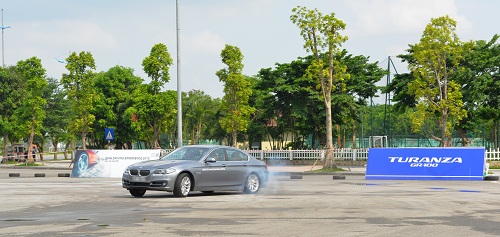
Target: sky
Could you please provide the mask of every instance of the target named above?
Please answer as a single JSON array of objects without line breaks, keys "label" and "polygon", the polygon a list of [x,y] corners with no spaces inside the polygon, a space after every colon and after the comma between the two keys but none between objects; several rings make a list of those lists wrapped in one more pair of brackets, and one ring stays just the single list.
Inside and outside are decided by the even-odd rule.
[{"label": "sky", "polygon": [[[346,29],[341,33],[350,39],[341,46],[351,54],[368,56],[371,62],[377,62],[381,68],[387,69],[387,59],[391,56],[396,68],[391,68],[391,74],[407,72],[407,66],[398,60],[397,55],[404,54],[409,45],[418,43],[423,31],[432,18],[448,15],[457,21],[457,34],[462,41],[491,39],[495,34],[500,34],[499,14],[500,1],[490,0],[256,0],[178,0],[179,31],[177,31],[176,0],[1,0],[0,6],[3,10],[2,25],[11,27],[2,31],[3,61],[7,67],[34,56],[41,59],[48,76],[58,79],[66,72],[65,64],[58,62],[68,57],[71,52],[89,51],[95,59],[97,73],[118,65],[134,69],[134,74],[149,82],[147,75],[143,71],[141,63],[155,44],[162,43],[166,45],[174,63],[170,68],[170,80],[164,88],[168,90],[176,90],[179,70],[182,91],[200,90],[214,98],[221,98],[223,94],[223,85],[214,73],[226,66],[221,62],[220,53],[226,44],[239,47],[243,55],[244,75],[256,76],[261,68],[273,68],[276,63],[287,63],[308,54],[303,47],[304,42],[299,33],[299,28],[290,21],[293,7],[303,6],[309,9],[317,9],[324,14],[335,13],[336,17],[346,23]],[[382,78],[380,85],[385,85],[387,78]],[[177,32],[180,39],[177,46]],[[177,56],[179,51],[180,64]]]}]

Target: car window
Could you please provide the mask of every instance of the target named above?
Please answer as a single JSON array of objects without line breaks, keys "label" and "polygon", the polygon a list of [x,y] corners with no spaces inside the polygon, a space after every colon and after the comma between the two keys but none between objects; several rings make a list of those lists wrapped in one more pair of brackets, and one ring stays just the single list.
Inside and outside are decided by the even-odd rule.
[{"label": "car window", "polygon": [[248,156],[244,153],[236,150],[233,150],[229,149],[228,151],[227,149],[228,161],[246,161],[248,160]]},{"label": "car window", "polygon": [[210,158],[214,158],[217,161],[223,161],[225,160],[224,153],[223,149],[216,149],[212,151],[208,157]]},{"label": "car window", "polygon": [[184,154],[183,156],[183,160],[198,160],[202,158],[205,154],[206,153],[206,149],[194,148],[188,148]]},{"label": "car window", "polygon": [[184,147],[177,149],[174,151],[161,158],[163,160],[199,160],[204,157],[208,150],[208,148],[192,147]]}]

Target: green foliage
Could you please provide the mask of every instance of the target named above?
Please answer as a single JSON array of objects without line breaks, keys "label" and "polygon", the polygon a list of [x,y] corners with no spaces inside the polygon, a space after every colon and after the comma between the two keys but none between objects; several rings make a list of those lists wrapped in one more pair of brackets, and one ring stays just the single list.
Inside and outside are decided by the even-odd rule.
[{"label": "green foliage", "polygon": [[[285,140],[293,140],[293,148],[306,148],[305,141],[310,139],[311,148],[317,148],[317,143],[326,144],[324,139],[325,133],[325,109],[320,92],[316,89],[317,81],[307,75],[307,70],[314,60],[313,55],[284,64],[276,64],[275,69],[267,68],[260,70],[254,86],[254,95],[252,99],[252,105],[258,109],[252,126],[252,130],[261,128],[260,138],[257,134],[253,135],[258,141],[267,136],[273,147],[279,149],[283,147]],[[368,98],[375,95],[377,88],[375,84],[386,72],[377,66],[377,62],[369,64],[367,56],[354,56],[344,51],[336,58],[340,63],[347,66],[347,72],[352,76],[344,84],[343,89],[332,94],[333,122],[341,125],[334,134],[345,137],[347,133],[353,136],[352,131],[356,129],[356,125],[359,121],[360,107],[365,104]],[[345,141],[341,138],[339,146],[344,146]],[[293,132],[291,137],[285,136]],[[321,54],[322,58],[328,57]],[[312,139],[308,138],[312,134]]]},{"label": "green foliage", "polygon": [[466,112],[463,108],[462,94],[460,90],[460,85],[451,78],[451,74],[459,69],[458,63],[461,57],[462,51],[462,44],[457,36],[455,32],[456,22],[447,16],[431,19],[431,23],[426,26],[420,42],[412,47],[413,57],[415,62],[409,64],[409,68],[413,73],[416,79],[408,84],[408,90],[409,94],[414,95],[418,102],[416,108],[416,112],[412,118],[414,131],[420,131],[427,121],[434,120],[439,128],[439,134],[429,133],[429,136],[439,141],[442,146],[451,146],[451,132],[453,127],[462,119],[467,116]]},{"label": "green foliage", "polygon": [[[26,60],[18,61],[16,68],[21,76],[26,82],[25,87],[22,93],[23,98],[20,103],[14,114],[15,120],[17,124],[16,131],[20,137],[28,137],[28,147],[31,148],[35,134],[42,136],[41,135],[40,131],[42,127],[42,123],[46,115],[44,109],[47,102],[43,95],[43,93],[48,84],[45,74],[45,70],[41,64],[41,60],[35,57],[33,57]],[[30,156],[30,162],[32,162],[32,157]]]},{"label": "green foliage", "polygon": [[252,94],[251,83],[242,75],[243,63],[242,64],[243,56],[239,48],[235,46],[226,45],[221,54],[222,61],[227,67],[216,72],[216,74],[219,78],[220,81],[224,83],[224,94],[221,107],[225,114],[219,121],[222,128],[228,133],[232,134],[233,141],[232,139],[233,146],[237,146],[237,135],[238,131],[246,131],[251,120],[250,116],[254,113],[255,109],[248,104],[249,98]]},{"label": "green foliage", "polygon": [[69,102],[66,98],[66,93],[62,88],[58,80],[51,78],[47,78],[48,85],[44,91],[43,96],[47,102],[44,110],[46,111],[46,116],[43,122],[42,134],[47,134],[47,136],[52,142],[53,147],[57,150],[58,144],[63,141],[70,140],[68,134],[67,130],[69,122],[69,118],[72,117],[72,111]]},{"label": "green foliage", "polygon": [[174,122],[176,112],[176,92],[171,90],[164,92],[160,92],[155,95],[149,85],[141,84],[133,93],[133,106],[127,109],[127,113],[133,115],[136,119],[132,122],[132,126],[135,132],[139,133],[139,139],[148,142],[151,148],[160,148],[159,139],[160,134],[166,132],[166,128],[169,128]]},{"label": "green foliage", "polygon": [[220,105],[215,101],[208,95],[207,95],[202,91],[197,90],[193,90],[188,92],[186,97],[183,100],[183,117],[185,121],[183,123],[185,132],[188,131],[188,138],[191,142],[191,144],[199,144],[200,138],[205,138],[209,139],[211,137],[203,137],[210,132],[204,132],[209,128],[210,122],[217,112]]},{"label": "green foliage", "polygon": [[3,154],[7,154],[7,143],[10,139],[15,141],[20,138],[14,136],[15,126],[15,122],[12,117],[21,100],[25,86],[25,81],[21,75],[18,72],[15,66],[4,68],[0,68],[0,133],[3,137],[3,147],[4,149]]},{"label": "green foliage", "polygon": [[81,52],[77,55],[74,51],[66,60],[67,61],[66,68],[69,72],[69,74],[63,74],[61,82],[67,92],[67,95],[73,110],[75,112],[74,117],[70,120],[69,131],[81,134],[82,145],[85,150],[86,148],[86,137],[87,133],[92,131],[90,125],[94,122],[95,116],[89,112],[93,110],[94,102],[97,98],[94,82],[95,73],[93,71],[95,68],[94,58],[90,52]]},{"label": "green foliage", "polygon": [[[152,80],[148,85],[141,85],[134,91],[133,106],[128,111],[138,120],[133,125],[134,130],[141,133],[140,137],[147,140],[153,148],[160,148],[159,140],[161,132],[164,132],[166,128],[170,127],[173,123],[176,111],[175,109],[176,99],[175,92],[170,91],[164,92],[159,92],[162,86],[170,80],[169,73],[169,66],[172,65],[172,60],[166,46],[160,43],[153,46],[150,52],[150,55],[145,58],[142,63],[144,71]],[[154,135],[151,138],[150,134]]]},{"label": "green foliage", "polygon": [[132,128],[132,118],[130,114],[126,113],[127,109],[131,107],[133,103],[133,91],[139,87],[143,80],[139,77],[135,76],[133,69],[120,66],[115,66],[105,72],[97,73],[94,84],[99,98],[94,103],[94,109],[93,113],[96,117],[93,127],[93,137],[89,143],[94,147],[99,148],[104,148],[107,143],[104,139],[105,136],[104,131],[105,128],[115,128],[115,138],[113,141],[116,149],[129,148],[132,146],[131,142],[135,139],[136,135]]},{"label": "green foliage", "polygon": [[[347,68],[334,58],[341,53],[340,47],[348,38],[339,33],[345,29],[345,23],[335,17],[334,12],[328,15],[324,15],[316,9],[312,10],[300,6],[291,10],[293,13],[290,17],[291,21],[299,27],[300,33],[304,40],[304,48],[313,54],[314,59],[308,69],[308,73],[309,77],[318,79],[321,90],[321,94],[325,104],[325,111],[326,137],[325,148],[328,149],[324,166],[329,167],[333,167],[333,148],[332,109],[331,105],[332,101],[332,91],[338,90],[343,91],[345,88],[344,80],[350,78],[346,72]],[[327,56],[326,62],[320,57],[324,52]]]},{"label": "green foliage", "polygon": [[173,61],[165,44],[160,43],[153,46],[150,52],[150,55],[145,58],[142,63],[143,68],[144,72],[153,80],[150,83],[154,93],[157,93],[165,83],[169,82],[170,78],[169,73],[169,68],[173,63]]}]

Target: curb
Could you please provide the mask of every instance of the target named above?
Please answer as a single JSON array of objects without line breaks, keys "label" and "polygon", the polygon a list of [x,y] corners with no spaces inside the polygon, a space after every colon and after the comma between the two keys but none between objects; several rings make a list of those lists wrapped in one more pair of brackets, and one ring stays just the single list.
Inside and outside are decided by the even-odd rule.
[{"label": "curb", "polygon": [[[58,176],[56,177],[71,177],[71,174],[69,173],[58,173]],[[20,173],[9,173],[9,177],[21,177]],[[46,177],[46,174],[44,173],[36,173],[35,172],[34,177]]]},{"label": "curb", "polygon": [[5,165],[1,165],[0,168],[11,169],[32,169],[49,170],[72,170],[72,168],[57,167],[43,166],[19,166]]},{"label": "curb", "polygon": [[365,176],[365,173],[363,172],[308,172],[310,171],[302,172],[287,172],[275,171],[271,171],[270,170],[269,175],[274,176],[291,176],[320,175],[324,175],[343,176]]}]

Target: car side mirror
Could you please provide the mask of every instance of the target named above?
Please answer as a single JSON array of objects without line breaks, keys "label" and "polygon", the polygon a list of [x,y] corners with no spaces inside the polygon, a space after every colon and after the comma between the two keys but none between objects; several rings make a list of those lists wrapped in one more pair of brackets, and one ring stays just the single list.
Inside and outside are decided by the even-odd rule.
[{"label": "car side mirror", "polygon": [[210,157],[206,159],[205,162],[208,163],[215,163],[216,161],[216,159],[212,157]]}]

